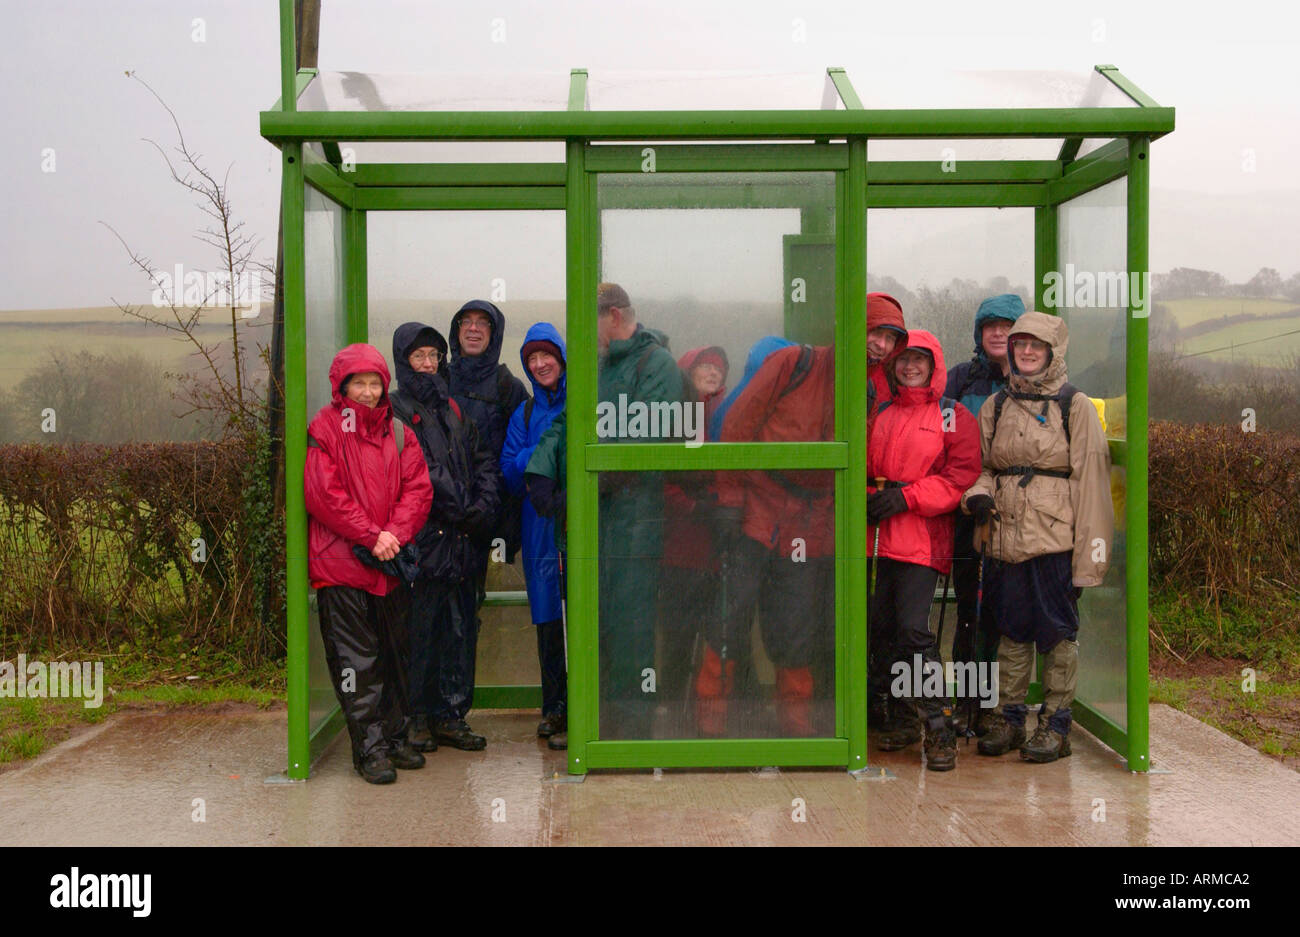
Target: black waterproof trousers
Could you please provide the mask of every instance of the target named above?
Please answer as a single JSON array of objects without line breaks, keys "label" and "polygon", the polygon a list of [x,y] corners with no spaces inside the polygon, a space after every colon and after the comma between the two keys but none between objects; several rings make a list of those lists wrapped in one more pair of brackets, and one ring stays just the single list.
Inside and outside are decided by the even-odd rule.
[{"label": "black waterproof trousers", "polygon": [[464,719],[472,705],[475,677],[478,619],[476,614],[477,584],[472,578],[451,583],[420,576],[413,585],[409,621],[411,648],[409,669],[412,713],[426,715],[432,725]]},{"label": "black waterproof trousers", "polygon": [[353,587],[331,586],[317,590],[319,621],[328,669],[348,728],[355,766],[372,754],[387,752],[389,746],[405,739],[410,711],[406,675],[408,649],[406,624],[410,593],[406,586],[399,586],[383,598]]},{"label": "black waterproof trousers", "polygon": [[[927,717],[952,706],[945,689],[938,697],[916,696],[914,688],[924,682],[924,672],[919,680],[912,680],[918,654],[923,669],[942,666],[935,638],[929,628],[929,614],[938,577],[937,569],[882,557],[877,560],[876,586],[869,606],[870,652],[869,693],[873,698],[890,694],[897,699],[911,699],[915,704],[919,715]],[[908,666],[901,676],[893,671],[893,664],[901,661]],[[900,688],[899,692],[890,692],[895,685]]]},{"label": "black waterproof trousers", "polygon": [[706,631],[718,613],[719,585],[717,572],[703,569],[694,569],[664,564],[661,570],[658,613],[660,646],[659,663],[657,670],[659,696],[666,701],[677,702],[683,701],[699,664],[695,659],[695,648],[698,636]]},{"label": "black waterproof trousers", "polygon": [[541,675],[542,701],[542,715],[547,716],[567,713],[567,674],[564,642],[565,638],[562,618],[536,625],[539,664]]}]

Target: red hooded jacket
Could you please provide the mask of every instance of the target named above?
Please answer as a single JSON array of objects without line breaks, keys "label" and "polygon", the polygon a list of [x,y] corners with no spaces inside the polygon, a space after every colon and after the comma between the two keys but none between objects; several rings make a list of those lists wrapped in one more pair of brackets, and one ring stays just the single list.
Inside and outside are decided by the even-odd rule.
[{"label": "red hooded jacket", "polygon": [[[723,442],[826,441],[834,439],[834,347],[814,347],[808,371],[799,386],[784,395],[803,350],[800,344],[780,349],[769,356],[727,412],[721,434]],[[834,555],[834,470],[790,470],[781,472],[755,471],[726,471],[716,475],[720,503],[744,508],[743,530],[747,536],[789,558],[796,537],[803,540],[808,558]]]},{"label": "red hooded jacket", "polygon": [[[382,529],[391,532],[403,546],[411,541],[424,524],[432,504],[432,487],[417,436],[404,425],[405,439],[400,459],[393,433],[393,415],[388,396],[390,373],[381,352],[367,344],[352,344],[337,353],[329,370],[332,400],[311,420],[304,476],[304,496],[309,517],[308,534],[309,575],[312,587],[349,586],[377,595],[387,595],[400,581],[360,562],[352,553],[353,543],[372,549]],[[344,398],[341,387],[351,374],[376,371],[381,376],[385,390],[378,406],[370,408]]]},{"label": "red hooded jacket", "polygon": [[[879,478],[908,483],[901,489],[909,509],[884,520],[880,525],[879,556],[934,568],[944,575],[950,571],[953,548],[954,512],[963,494],[978,480],[982,469],[979,427],[969,410],[955,402],[946,414],[940,404],[947,377],[942,350],[937,339],[926,330],[910,331],[907,348],[929,350],[935,359],[929,386],[912,388],[895,386],[891,400],[876,414],[868,454],[868,490],[873,492],[872,479]],[[876,528],[867,527],[867,549],[870,556]]]},{"label": "red hooded jacket", "polygon": [[881,327],[894,326],[903,331],[903,335],[899,337],[892,352],[881,362],[868,364],[868,379],[874,388],[874,400],[869,406],[868,416],[869,420],[882,403],[890,399],[892,390],[887,374],[894,360],[907,346],[909,341],[900,304],[893,297],[880,291],[867,294],[867,332]]}]

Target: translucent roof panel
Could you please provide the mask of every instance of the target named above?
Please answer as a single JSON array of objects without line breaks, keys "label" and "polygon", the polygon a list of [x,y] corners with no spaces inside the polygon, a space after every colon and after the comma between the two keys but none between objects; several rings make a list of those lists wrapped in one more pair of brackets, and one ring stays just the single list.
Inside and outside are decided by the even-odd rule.
[{"label": "translucent roof panel", "polygon": [[358,142],[339,142],[341,152],[346,160],[350,149],[354,163],[495,163],[546,162],[563,164],[565,160],[565,143],[560,141],[362,141]]},{"label": "translucent roof panel", "polygon": [[873,161],[938,161],[995,160],[1056,160],[1063,143],[1063,138],[965,138],[961,139],[869,139],[868,144],[868,160]]},{"label": "translucent roof panel", "polygon": [[834,109],[842,105],[826,72],[703,72],[679,71],[669,72],[592,70],[588,80],[589,109],[598,111],[639,110],[805,110]]},{"label": "translucent roof panel", "polygon": [[1137,107],[1136,103],[1096,70],[1085,73],[1029,70],[925,70],[907,74],[904,81],[896,72],[854,68],[846,70],[865,108],[900,109],[927,108],[953,109],[976,108],[1063,108],[1086,107]]},{"label": "translucent roof panel", "polygon": [[360,111],[373,112],[396,111],[561,111],[567,108],[570,79],[568,72],[516,74],[482,74],[440,73],[394,74],[351,72],[319,72],[297,99],[300,111]]}]

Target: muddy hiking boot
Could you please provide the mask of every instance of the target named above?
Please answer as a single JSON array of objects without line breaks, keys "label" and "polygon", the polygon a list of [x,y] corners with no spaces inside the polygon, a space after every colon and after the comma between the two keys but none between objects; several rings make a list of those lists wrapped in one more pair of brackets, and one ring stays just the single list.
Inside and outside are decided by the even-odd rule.
[{"label": "muddy hiking boot", "polygon": [[554,734],[547,739],[547,749],[559,751],[567,750],[567,731],[561,731]]},{"label": "muddy hiking boot", "polygon": [[567,729],[567,717],[565,713],[555,713],[543,716],[537,728],[537,737],[548,739],[559,733],[564,733]]},{"label": "muddy hiking boot", "polygon": [[902,750],[922,740],[922,726],[918,716],[907,707],[895,703],[890,706],[884,726],[879,734],[876,745],[878,750],[889,752]]},{"label": "muddy hiking boot", "polygon": [[393,783],[397,778],[397,773],[393,764],[386,753],[380,752],[369,755],[359,763],[355,765],[355,769],[366,782],[374,784],[386,784]]},{"label": "muddy hiking boot", "polygon": [[1050,728],[1046,721],[1042,721],[1038,726],[1032,738],[1020,746],[1021,760],[1037,763],[1048,763],[1071,755],[1071,749],[1068,737]]},{"label": "muddy hiking boot", "polygon": [[957,759],[956,734],[948,724],[936,729],[927,729],[924,745],[925,760],[927,769],[934,771],[947,771],[955,768]]},{"label": "muddy hiking boot", "polygon": [[469,751],[480,751],[486,749],[486,740],[484,736],[473,733],[467,723],[463,720],[451,720],[437,724],[436,735],[438,742],[460,750]]},{"label": "muddy hiking boot", "polygon": [[977,747],[979,754],[989,756],[1000,756],[1015,748],[1019,748],[1025,743],[1026,735],[1023,725],[1013,725],[1007,721],[1001,712],[993,711],[984,714],[981,721],[989,730],[979,741]]},{"label": "muddy hiking boot", "polygon": [[432,752],[437,750],[438,743],[430,729],[427,717],[423,716],[417,716],[412,719],[411,727],[408,733],[408,740],[412,748],[418,752]]},{"label": "muddy hiking boot", "polygon": [[426,758],[408,742],[404,741],[391,746],[388,755],[390,761],[396,768],[404,770],[413,770],[421,768],[426,764]]}]

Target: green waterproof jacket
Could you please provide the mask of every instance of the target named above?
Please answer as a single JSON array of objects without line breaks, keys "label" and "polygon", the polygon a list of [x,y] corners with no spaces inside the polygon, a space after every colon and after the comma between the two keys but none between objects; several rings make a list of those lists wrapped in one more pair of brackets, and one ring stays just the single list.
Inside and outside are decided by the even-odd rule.
[{"label": "green waterproof jacket", "polygon": [[[627,411],[629,406],[637,402],[645,404],[682,402],[684,394],[681,372],[668,349],[668,339],[661,332],[638,325],[632,337],[611,342],[607,353],[599,359],[598,408]],[[602,556],[657,557],[662,555],[663,485],[662,473],[638,472],[603,473],[600,482],[599,519]],[[564,481],[566,422],[558,416],[541,438],[525,471]],[[622,434],[628,423],[626,419],[615,433],[602,435],[601,443],[662,441],[669,438],[663,426],[658,436]]]}]

